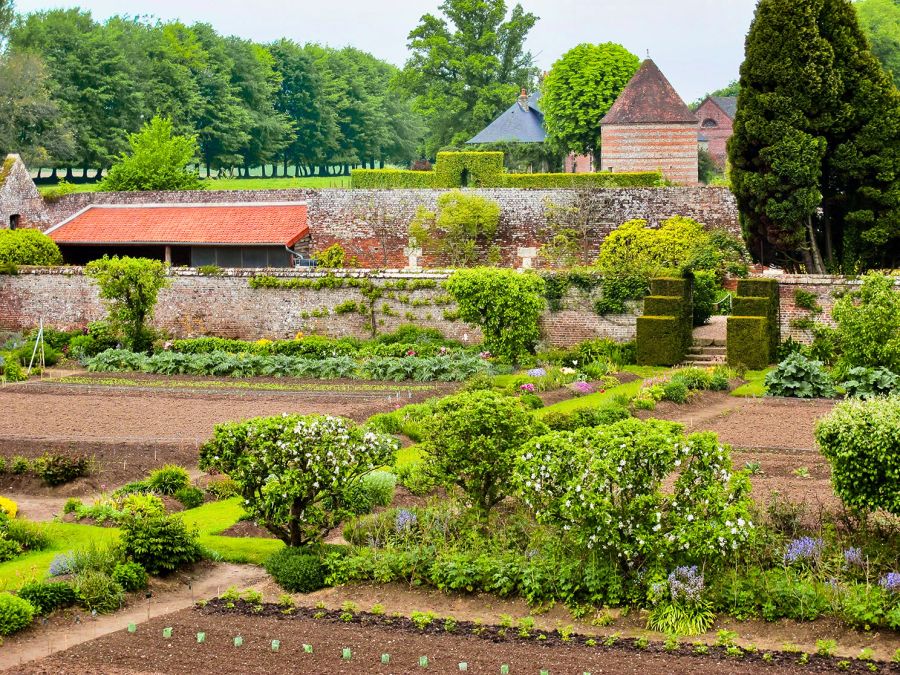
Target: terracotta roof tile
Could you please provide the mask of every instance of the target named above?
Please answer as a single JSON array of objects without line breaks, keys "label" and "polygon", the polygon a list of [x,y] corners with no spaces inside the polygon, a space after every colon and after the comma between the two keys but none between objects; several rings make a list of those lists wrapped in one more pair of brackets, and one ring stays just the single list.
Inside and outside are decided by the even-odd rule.
[{"label": "terracotta roof tile", "polygon": [[282,245],[291,246],[308,233],[306,205],[301,203],[285,204],[146,205],[132,206],[93,205],[48,231],[48,235],[59,244],[209,244],[232,245]]},{"label": "terracotta roof tile", "polygon": [[601,122],[601,125],[620,125],[650,123],[698,123],[697,117],[687,106],[652,60],[647,59],[641,65]]}]

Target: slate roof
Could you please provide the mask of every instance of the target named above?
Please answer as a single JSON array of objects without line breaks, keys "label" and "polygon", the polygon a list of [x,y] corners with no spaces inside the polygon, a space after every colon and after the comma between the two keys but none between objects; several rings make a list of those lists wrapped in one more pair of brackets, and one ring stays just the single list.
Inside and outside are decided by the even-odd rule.
[{"label": "slate roof", "polygon": [[306,203],[246,203],[195,205],[172,204],[134,205],[91,205],[46,232],[57,244],[158,244],[263,245],[292,246],[308,233]]},{"label": "slate roof", "polygon": [[517,100],[514,104],[478,134],[466,143],[470,144],[504,142],[543,143],[546,138],[546,131],[544,127],[544,117],[539,106],[540,93],[536,92],[528,96],[528,110],[524,109]]},{"label": "slate roof", "polygon": [[737,108],[737,97],[733,96],[729,97],[715,96],[711,96],[710,99],[726,113],[728,117],[734,120]]},{"label": "slate roof", "polygon": [[654,123],[699,123],[696,115],[691,111],[656,65],[651,59],[647,59],[642,64],[600,123],[602,125],[620,125]]}]

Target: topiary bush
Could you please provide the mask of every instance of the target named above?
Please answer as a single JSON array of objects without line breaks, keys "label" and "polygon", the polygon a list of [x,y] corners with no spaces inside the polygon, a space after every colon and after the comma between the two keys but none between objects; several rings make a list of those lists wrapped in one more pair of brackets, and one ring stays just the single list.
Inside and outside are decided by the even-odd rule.
[{"label": "topiary bush", "polygon": [[113,580],[119,583],[126,592],[132,592],[146,588],[148,584],[149,576],[143,566],[135,562],[125,562],[117,564],[110,575]]},{"label": "topiary bush", "polygon": [[170,573],[182,566],[196,562],[201,556],[197,530],[189,530],[182,519],[177,516],[132,516],[124,517],[121,524],[121,539],[124,555],[142,565],[150,574],[159,575]]},{"label": "topiary bush", "polygon": [[154,470],[147,479],[147,486],[153,491],[165,495],[174,495],[177,491],[190,486],[190,476],[186,469],[180,466],[174,465],[166,465],[161,468]]},{"label": "topiary bush", "polygon": [[23,585],[17,592],[19,597],[28,601],[39,615],[48,614],[59,608],[68,607],[77,603],[79,599],[78,593],[72,585],[66,582],[52,582],[32,581]]},{"label": "topiary bush", "polygon": [[842,402],[826,417],[819,421],[816,427],[816,439],[822,452],[831,464],[833,485],[837,494],[848,507],[866,510],[883,509],[900,517],[900,396],[867,401],[857,400]]},{"label": "topiary bush", "polygon": [[19,631],[30,625],[34,617],[35,612],[35,608],[26,600],[8,593],[0,593],[0,635],[10,635]]},{"label": "topiary bush", "polygon": [[307,548],[285,547],[277,552],[267,559],[264,565],[266,570],[283,589],[295,593],[310,593],[325,587],[326,570],[318,555]]},{"label": "topiary bush", "polygon": [[61,265],[63,261],[59,248],[51,238],[36,229],[1,229],[0,234],[0,264],[13,265],[35,265],[40,266]]},{"label": "topiary bush", "polygon": [[765,382],[767,395],[803,398],[826,398],[833,397],[836,393],[831,378],[820,361],[812,360],[799,353],[794,353],[789,356],[774,369],[766,375]]}]

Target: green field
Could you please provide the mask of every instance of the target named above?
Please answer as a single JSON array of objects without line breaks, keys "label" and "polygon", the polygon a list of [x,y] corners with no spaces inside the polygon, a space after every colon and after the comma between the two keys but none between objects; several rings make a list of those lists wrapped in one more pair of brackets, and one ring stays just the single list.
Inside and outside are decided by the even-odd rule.
[{"label": "green field", "polygon": [[[348,188],[352,185],[350,177],[340,177],[333,177],[243,178],[212,179],[204,180],[203,184],[206,190],[264,190],[302,188]],[[75,192],[91,192],[98,191],[99,187],[97,183],[74,183]],[[42,194],[55,188],[51,185],[40,185],[39,190]]]}]

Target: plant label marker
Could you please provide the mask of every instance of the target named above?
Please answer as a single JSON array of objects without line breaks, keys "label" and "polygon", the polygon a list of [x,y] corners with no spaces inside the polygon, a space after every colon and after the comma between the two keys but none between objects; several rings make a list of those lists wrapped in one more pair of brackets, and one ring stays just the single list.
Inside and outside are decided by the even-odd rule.
[{"label": "plant label marker", "polygon": [[500,666],[500,671],[501,675],[509,675],[510,669],[509,670],[509,665],[505,664],[504,664]]},{"label": "plant label marker", "polygon": [[467,662],[460,662],[458,665],[459,671],[463,672],[467,672],[468,670]]},{"label": "plant label marker", "polygon": [[540,672],[540,675],[550,675],[549,670],[543,670],[543,668]]},{"label": "plant label marker", "polygon": [[129,623],[127,627],[127,631],[130,633],[135,633],[136,631],[136,624],[134,623]]},{"label": "plant label marker", "polygon": [[348,661],[352,659],[352,650],[346,647],[342,649],[342,656],[343,660],[347,660]]},{"label": "plant label marker", "polygon": [[303,647],[304,653],[311,654],[313,653],[313,649],[312,645],[308,644],[303,644]]},{"label": "plant label marker", "polygon": [[385,653],[381,655],[381,663],[384,664],[389,664],[390,662],[390,654],[386,653]]},{"label": "plant label marker", "polygon": [[206,635],[205,632],[198,632],[196,635],[197,642],[198,644],[205,643],[206,639]]},{"label": "plant label marker", "polygon": [[163,638],[167,638],[165,639],[171,638],[173,629],[170,627],[166,627],[165,629],[164,627],[162,634],[163,634]]},{"label": "plant label marker", "polygon": [[419,666],[423,668],[427,668],[428,666],[428,657],[423,655],[419,657]]},{"label": "plant label marker", "polygon": [[271,647],[272,651],[274,652],[278,652],[280,648],[280,641],[278,640],[272,640]]},{"label": "plant label marker", "polygon": [[243,644],[243,640],[242,636],[238,636],[234,637],[233,642],[235,647],[241,647]]}]

